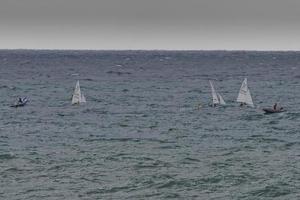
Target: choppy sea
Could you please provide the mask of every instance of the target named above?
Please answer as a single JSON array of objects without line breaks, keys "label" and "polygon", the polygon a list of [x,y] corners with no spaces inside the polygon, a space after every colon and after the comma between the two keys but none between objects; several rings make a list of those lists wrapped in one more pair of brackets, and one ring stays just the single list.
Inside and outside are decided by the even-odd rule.
[{"label": "choppy sea", "polygon": [[[0,50],[0,200],[42,200],[70,199],[74,200],[111,199],[209,199],[215,200],[248,199],[296,200],[300,197],[300,52],[199,51],[74,51]],[[242,82],[247,77],[255,108],[241,107],[235,102]],[[226,107],[210,108],[211,96],[209,80],[214,80],[215,86],[227,103]],[[87,100],[86,105],[71,106],[71,97],[77,80],[80,80],[81,89]],[[264,115],[260,108],[272,106],[275,102],[279,102],[286,112],[269,115]],[[19,96],[28,98],[29,102],[24,108],[10,108]]]}]

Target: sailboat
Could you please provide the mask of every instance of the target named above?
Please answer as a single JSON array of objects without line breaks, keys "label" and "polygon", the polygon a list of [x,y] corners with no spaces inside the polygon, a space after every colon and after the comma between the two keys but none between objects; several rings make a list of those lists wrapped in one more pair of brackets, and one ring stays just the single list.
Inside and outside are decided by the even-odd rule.
[{"label": "sailboat", "polygon": [[73,95],[72,100],[72,105],[77,104],[86,103],[86,99],[82,92],[81,91],[79,83],[79,81],[77,81]]},{"label": "sailboat", "polygon": [[242,84],[237,98],[237,102],[239,102],[242,104],[240,105],[246,104],[252,107],[254,107],[254,106],[250,92],[249,87],[248,89],[247,78],[245,78]]},{"label": "sailboat", "polygon": [[214,87],[213,82],[209,80],[210,86],[211,86],[212,94],[213,105],[212,103],[213,106],[220,104],[221,105],[226,105],[225,101],[224,100],[221,95],[217,92],[216,91]]}]

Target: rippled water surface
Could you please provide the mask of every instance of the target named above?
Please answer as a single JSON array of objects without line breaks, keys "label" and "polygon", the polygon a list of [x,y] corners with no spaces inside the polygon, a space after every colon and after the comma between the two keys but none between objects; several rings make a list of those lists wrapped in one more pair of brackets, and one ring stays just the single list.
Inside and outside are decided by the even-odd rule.
[{"label": "rippled water surface", "polygon": [[[220,52],[116,51],[8,51],[1,50],[0,55],[0,100],[1,104],[0,133],[0,199],[38,200],[43,199],[237,199],[300,199],[300,52]],[[248,82],[256,108],[240,108],[235,100],[244,77],[248,77]],[[209,79],[214,80],[217,89],[227,102],[227,106],[214,108],[208,106],[211,101]],[[71,97],[76,81],[80,80],[81,88],[87,99],[87,105],[71,106]],[[278,114],[264,115],[260,109],[271,105],[277,101],[288,111]],[[19,96],[26,96],[31,100],[26,107],[16,109],[9,107]],[[199,102],[203,107],[197,109]]]}]

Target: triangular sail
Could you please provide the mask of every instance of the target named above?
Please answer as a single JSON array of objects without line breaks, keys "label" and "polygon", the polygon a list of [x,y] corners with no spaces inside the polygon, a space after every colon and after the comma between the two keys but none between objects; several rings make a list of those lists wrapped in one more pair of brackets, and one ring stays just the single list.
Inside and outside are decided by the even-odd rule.
[{"label": "triangular sail", "polygon": [[254,107],[254,106],[251,95],[250,91],[247,84],[247,78],[245,78],[242,84],[237,98],[237,102],[245,103],[253,107]]},{"label": "triangular sail", "polygon": [[226,105],[225,101],[224,100],[220,94],[218,93],[217,93],[219,101],[221,105]]},{"label": "triangular sail", "polygon": [[212,92],[212,96],[213,104],[219,104],[219,102],[220,104],[219,99],[216,92],[213,84],[212,81],[209,81],[211,88]]},{"label": "triangular sail", "polygon": [[79,81],[77,81],[76,84],[72,99],[72,104],[75,104],[86,103],[86,101],[85,96],[81,93],[80,84],[79,86]]},{"label": "triangular sail", "polygon": [[86,103],[86,99],[84,95],[82,93],[81,98],[81,103]]},{"label": "triangular sail", "polygon": [[76,84],[72,99],[72,104],[79,104],[81,99],[81,92],[80,88],[79,81],[77,81]]},{"label": "triangular sail", "polygon": [[227,105],[226,104],[224,100],[220,94],[216,92],[216,91],[215,89],[212,81],[209,81],[211,88],[212,92],[213,104]]}]

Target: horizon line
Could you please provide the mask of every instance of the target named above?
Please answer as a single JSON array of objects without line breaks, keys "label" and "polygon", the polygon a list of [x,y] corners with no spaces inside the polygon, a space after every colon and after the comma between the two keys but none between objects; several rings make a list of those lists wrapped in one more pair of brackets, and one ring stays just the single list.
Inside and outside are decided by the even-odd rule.
[{"label": "horizon line", "polygon": [[0,48],[0,51],[208,51],[215,52],[219,51],[238,52],[284,52],[300,52],[300,48],[299,50],[289,49],[283,50],[285,49],[279,50],[281,49],[89,49],[85,48],[79,49],[65,48],[52,48],[54,49],[48,48]]}]

